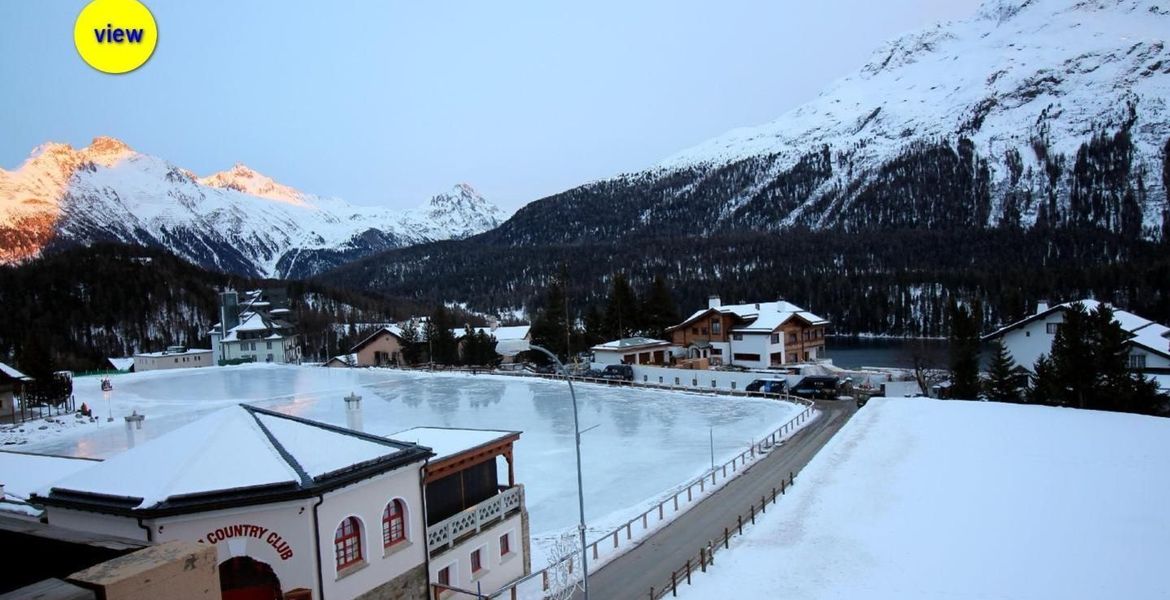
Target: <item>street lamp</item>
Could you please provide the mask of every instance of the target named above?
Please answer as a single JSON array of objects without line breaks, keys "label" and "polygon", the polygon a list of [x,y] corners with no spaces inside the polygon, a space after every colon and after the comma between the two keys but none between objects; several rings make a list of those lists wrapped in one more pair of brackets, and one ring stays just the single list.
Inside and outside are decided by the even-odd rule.
[{"label": "street lamp", "polygon": [[540,346],[534,345],[523,339],[504,340],[497,343],[496,352],[504,356],[514,356],[525,351],[535,351],[543,353],[552,359],[565,377],[568,384],[572,400],[574,421],[579,509],[579,523],[578,527],[581,549],[581,555],[583,590],[583,595],[585,600],[589,599],[587,555],[586,537],[581,460],[581,433],[579,425],[577,401],[571,379],[564,365],[555,354]]}]

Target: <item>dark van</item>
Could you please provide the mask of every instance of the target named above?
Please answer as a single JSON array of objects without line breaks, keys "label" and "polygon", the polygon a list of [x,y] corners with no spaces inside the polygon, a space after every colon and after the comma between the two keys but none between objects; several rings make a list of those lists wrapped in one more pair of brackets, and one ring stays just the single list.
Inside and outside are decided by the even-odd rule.
[{"label": "dark van", "polygon": [[606,366],[599,376],[599,378],[626,381],[631,381],[635,378],[631,365],[610,365]]},{"label": "dark van", "polygon": [[795,386],[791,389],[791,393],[795,395],[810,399],[835,399],[838,394],[839,379],[837,377],[825,376],[810,376],[803,379]]}]

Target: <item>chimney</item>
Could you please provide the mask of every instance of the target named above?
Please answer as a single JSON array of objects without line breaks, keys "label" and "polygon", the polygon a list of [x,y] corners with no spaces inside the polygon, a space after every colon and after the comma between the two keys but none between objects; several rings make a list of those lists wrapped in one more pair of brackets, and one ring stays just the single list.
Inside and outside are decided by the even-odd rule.
[{"label": "chimney", "polygon": [[1049,303],[1047,299],[1043,299],[1038,301],[1036,310],[1036,314],[1041,314],[1049,309]]},{"label": "chimney", "polygon": [[145,415],[138,414],[135,409],[132,414],[124,417],[126,425],[126,435],[128,448],[134,448],[136,444],[142,441],[142,423],[145,419]]},{"label": "chimney", "polygon": [[350,396],[344,397],[347,428],[359,432],[363,431],[363,424],[361,408],[361,397],[351,392]]},{"label": "chimney", "polygon": [[721,305],[721,301],[719,295],[711,295],[708,299],[708,305],[709,309],[719,308]]}]

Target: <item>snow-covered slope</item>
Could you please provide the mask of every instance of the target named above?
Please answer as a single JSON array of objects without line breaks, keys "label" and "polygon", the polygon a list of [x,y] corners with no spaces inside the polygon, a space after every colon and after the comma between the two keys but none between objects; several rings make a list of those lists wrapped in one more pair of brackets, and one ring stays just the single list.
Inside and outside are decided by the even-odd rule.
[{"label": "snow-covered slope", "polygon": [[[930,27],[884,44],[861,70],[838,81],[816,99],[763,126],[735,130],[664,160],[653,171],[663,175],[686,169],[707,169],[768,156],[759,180],[767,180],[794,168],[802,158],[827,146],[834,171],[783,216],[783,224],[832,225],[892,161],[931,143],[957,147],[959,138],[967,138],[978,160],[986,159],[991,204],[985,224],[993,225],[1006,216],[1026,227],[1036,223],[1041,198],[1052,195],[1058,204],[1075,191],[1078,151],[1095,136],[1127,132],[1132,142],[1132,162],[1125,165],[1120,187],[1135,191],[1147,231],[1159,227],[1166,204],[1164,161],[1170,138],[1170,46],[1170,5],[1152,0],[987,0],[972,19]],[[742,194],[728,199],[727,215],[749,202],[758,188],[746,186]]]},{"label": "snow-covered slope", "polygon": [[306,251],[330,253],[330,260],[316,260],[314,270],[380,250],[429,241],[465,237],[496,226],[502,217],[501,211],[464,183],[416,208],[401,212],[354,206],[336,198],[322,198],[285,186],[243,165],[202,178],[157,157],[137,153],[118,140],[102,137],[79,151],[65,144],[46,144],[35,150],[27,161],[14,171],[0,170],[0,262],[13,262],[35,256],[47,247],[117,241],[163,247],[200,265],[250,275],[280,276],[313,274],[290,258]]}]

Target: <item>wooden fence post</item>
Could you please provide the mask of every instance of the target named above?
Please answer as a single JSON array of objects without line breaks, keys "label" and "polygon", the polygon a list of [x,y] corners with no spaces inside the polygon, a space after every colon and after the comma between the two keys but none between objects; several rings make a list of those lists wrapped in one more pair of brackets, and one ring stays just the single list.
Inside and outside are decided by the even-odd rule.
[{"label": "wooden fence post", "polygon": [[729,532],[728,528],[725,527],[724,532],[724,545],[725,549],[729,549]]},{"label": "wooden fence post", "polygon": [[755,519],[754,504],[749,507],[750,511],[751,523],[753,524],[755,523]]},{"label": "wooden fence post", "polygon": [[706,548],[702,547],[700,549],[700,567],[702,572],[706,573],[706,562],[707,558],[706,552]]},{"label": "wooden fence post", "polygon": [[671,582],[672,596],[677,597],[677,580],[676,582],[677,572],[672,570],[672,580]]},{"label": "wooden fence post", "polygon": [[737,515],[737,526],[738,532],[741,536],[742,534],[742,517],[741,515]]},{"label": "wooden fence post", "polygon": [[592,552],[594,560],[598,560],[598,545],[595,541],[592,545],[592,548],[593,552]]},{"label": "wooden fence post", "polygon": [[691,560],[688,558],[686,562],[686,577],[687,585],[691,585]]},{"label": "wooden fence post", "polygon": [[789,479],[789,485],[792,485],[794,482],[794,473],[792,472],[790,472]]},{"label": "wooden fence post", "polygon": [[761,497],[761,511],[762,513],[766,513],[766,495]]},{"label": "wooden fence post", "polygon": [[627,540],[633,539],[632,538],[632,529],[631,524],[629,521],[626,526],[627,532]]},{"label": "wooden fence post", "polygon": [[781,482],[781,495],[784,495],[785,493],[786,481],[782,479]]}]

